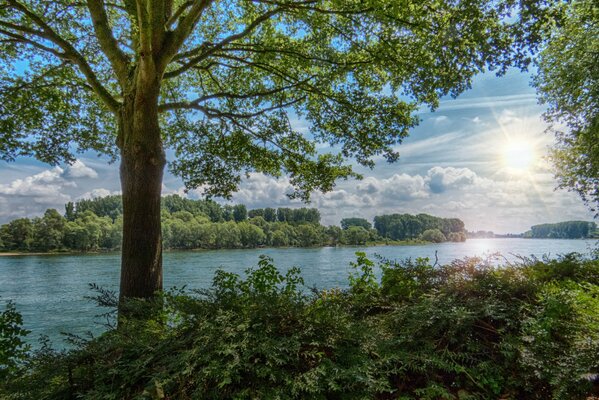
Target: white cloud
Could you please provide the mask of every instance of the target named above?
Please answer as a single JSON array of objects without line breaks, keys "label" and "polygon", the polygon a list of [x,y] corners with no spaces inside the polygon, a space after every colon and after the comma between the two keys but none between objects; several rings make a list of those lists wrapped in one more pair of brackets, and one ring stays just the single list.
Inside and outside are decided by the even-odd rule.
[{"label": "white cloud", "polygon": [[357,193],[366,194],[374,198],[378,199],[377,203],[383,202],[390,203],[408,200],[425,198],[430,195],[427,191],[425,179],[419,175],[410,175],[404,173],[400,174],[395,174],[389,178],[385,179],[379,179],[375,177],[367,177],[357,185]]},{"label": "white cloud", "polygon": [[430,189],[434,193],[442,193],[449,189],[462,187],[468,185],[472,185],[477,177],[476,173],[467,168],[457,168],[449,167],[445,168],[436,166],[430,169],[429,170],[426,177],[426,181]]},{"label": "white cloud", "polygon": [[298,200],[291,201],[286,195],[293,192],[293,188],[287,178],[281,178],[277,179],[260,173],[251,173],[248,179],[244,180],[239,190],[233,196],[232,201],[245,204],[250,208],[274,207],[281,206],[286,206],[293,203],[300,204]]},{"label": "white cloud", "polygon": [[[95,170],[89,167],[81,160],[76,160],[73,164],[65,167],[56,167],[45,169],[31,175],[13,179],[4,184],[0,184],[0,221],[5,222],[15,218],[24,217],[30,217],[43,214],[46,209],[51,208],[62,210],[67,202],[77,199],[98,197],[116,193],[107,189],[100,189],[90,188],[86,178],[97,178],[98,174]],[[86,193],[80,195],[81,191]]]},{"label": "white cloud", "polygon": [[67,175],[72,178],[97,178],[98,176],[97,172],[93,169],[85,165],[83,161],[79,160],[75,160],[72,164],[67,167],[66,172]]},{"label": "white cloud", "polygon": [[90,199],[109,196],[109,195],[113,195],[120,194],[120,191],[111,191],[107,189],[103,188],[97,188],[99,189],[94,189],[81,195],[81,196],[77,197],[77,200]]},{"label": "white cloud", "polygon": [[63,192],[68,188],[76,187],[75,183],[64,178],[65,172],[61,167],[55,167],[21,179],[17,179],[7,184],[0,184],[0,217],[3,219],[11,219],[17,217],[27,216],[33,213],[42,212],[47,208],[60,208],[71,198]]},{"label": "white cloud", "polygon": [[440,115],[440,116],[433,117],[432,120],[434,121],[435,125],[440,125],[449,122],[449,118],[448,117],[444,115]]},{"label": "white cloud", "polygon": [[69,198],[61,193],[60,189],[66,186],[72,186],[74,183],[66,181],[63,177],[64,171],[61,167],[56,167],[50,170],[46,170],[32,176],[27,177],[23,179],[17,179],[8,184],[4,184],[0,185],[0,196],[9,197],[29,198],[38,203],[49,202],[55,202],[62,199]]}]

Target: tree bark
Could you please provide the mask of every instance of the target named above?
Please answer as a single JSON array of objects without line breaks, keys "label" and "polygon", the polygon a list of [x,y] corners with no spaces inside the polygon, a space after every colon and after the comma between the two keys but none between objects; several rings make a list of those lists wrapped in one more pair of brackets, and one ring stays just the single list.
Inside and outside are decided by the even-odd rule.
[{"label": "tree bark", "polygon": [[132,298],[150,299],[162,288],[162,253],[161,216],[160,206],[163,172],[166,161],[162,143],[157,109],[159,89],[157,80],[138,84],[126,95],[118,117],[119,127],[118,144],[121,151],[120,173],[123,205],[123,229],[119,309],[119,321],[123,313],[127,314],[123,306],[124,300]]}]

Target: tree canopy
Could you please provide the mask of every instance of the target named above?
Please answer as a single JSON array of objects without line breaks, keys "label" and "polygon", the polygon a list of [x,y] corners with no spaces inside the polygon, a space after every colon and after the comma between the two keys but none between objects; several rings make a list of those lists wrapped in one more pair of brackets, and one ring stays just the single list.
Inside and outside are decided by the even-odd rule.
[{"label": "tree canopy", "polygon": [[599,22],[599,6],[595,0],[577,0],[564,5],[564,18],[550,29],[547,44],[543,49],[537,62],[539,69],[535,81],[541,101],[549,106],[544,118],[550,123],[550,129],[556,133],[558,141],[551,155],[560,187],[569,189],[578,193],[586,203],[596,212],[599,205]]},{"label": "tree canopy", "polygon": [[[394,147],[417,122],[413,112],[423,103],[435,108],[441,95],[458,94],[469,86],[473,76],[484,69],[528,62],[521,43],[532,38],[521,29],[532,24],[542,6],[532,2],[466,0],[462,1],[279,1],[265,0],[226,2],[216,1],[89,0],[85,2],[2,0],[0,12],[0,97],[0,157],[9,161],[20,155],[32,155],[51,163],[73,159],[73,150],[93,149],[117,157],[115,115],[126,98],[147,54],[151,55],[160,82],[158,107],[164,142],[177,155],[170,165],[172,171],[182,176],[188,187],[204,187],[207,193],[226,195],[235,190],[244,172],[258,171],[274,175],[288,173],[300,196],[307,197],[312,189],[330,190],[335,178],[351,176],[351,169],[343,164],[343,157],[354,157],[360,164],[373,165],[372,157],[381,153],[389,162],[398,158]],[[334,154],[316,154],[315,141],[336,144],[341,150]],[[310,136],[302,135],[291,121],[299,116],[310,123]],[[521,19],[508,18],[516,3],[522,3]]]}]

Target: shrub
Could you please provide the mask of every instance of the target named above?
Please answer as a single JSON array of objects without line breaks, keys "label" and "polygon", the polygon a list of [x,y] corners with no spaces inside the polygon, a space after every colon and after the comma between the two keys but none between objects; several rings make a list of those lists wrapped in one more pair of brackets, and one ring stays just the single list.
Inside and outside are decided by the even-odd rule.
[{"label": "shrub", "polygon": [[0,397],[9,399],[62,398],[99,399],[293,398],[454,399],[524,398],[529,399],[583,399],[592,391],[584,375],[599,372],[599,288],[597,281],[599,263],[571,255],[553,261],[525,260],[521,263],[497,267],[490,261],[478,259],[459,260],[443,267],[432,267],[426,258],[399,262],[381,259],[376,264],[360,252],[347,289],[306,290],[297,268],[281,274],[267,257],[261,257],[257,268],[247,270],[245,278],[221,271],[216,274],[212,289],[187,292],[169,291],[155,301],[131,305],[153,310],[154,319],[131,321],[64,354],[47,350],[31,356],[24,369],[0,385]]},{"label": "shrub", "polygon": [[14,303],[9,301],[6,305],[4,311],[0,313],[0,381],[7,378],[17,372],[21,362],[25,359],[26,353],[29,347],[25,343],[23,339],[29,332],[22,327],[23,323],[22,316],[16,309]]},{"label": "shrub", "polygon": [[435,243],[439,243],[444,242],[447,240],[444,234],[438,229],[428,229],[423,232],[421,236],[422,240]]}]

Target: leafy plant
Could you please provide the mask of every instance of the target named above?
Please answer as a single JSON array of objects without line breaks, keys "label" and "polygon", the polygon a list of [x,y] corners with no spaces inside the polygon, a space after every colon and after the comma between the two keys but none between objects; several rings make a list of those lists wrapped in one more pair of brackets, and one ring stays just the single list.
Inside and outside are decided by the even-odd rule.
[{"label": "leafy plant", "polygon": [[358,252],[348,289],[306,290],[297,267],[280,273],[268,257],[261,257],[256,268],[247,269],[245,277],[219,270],[210,289],[190,291],[178,288],[162,294],[157,300],[130,304],[149,311],[153,318],[131,320],[97,338],[78,342],[76,349],[58,353],[46,345],[43,350],[29,355],[21,368],[0,384],[0,397],[10,399],[194,399],[198,398],[359,399],[584,399],[593,391],[586,376],[599,372],[599,286],[596,281],[599,262],[571,254],[552,261],[531,259],[497,267],[496,260],[466,259],[435,267],[426,258],[396,262],[380,258],[377,263]]}]

